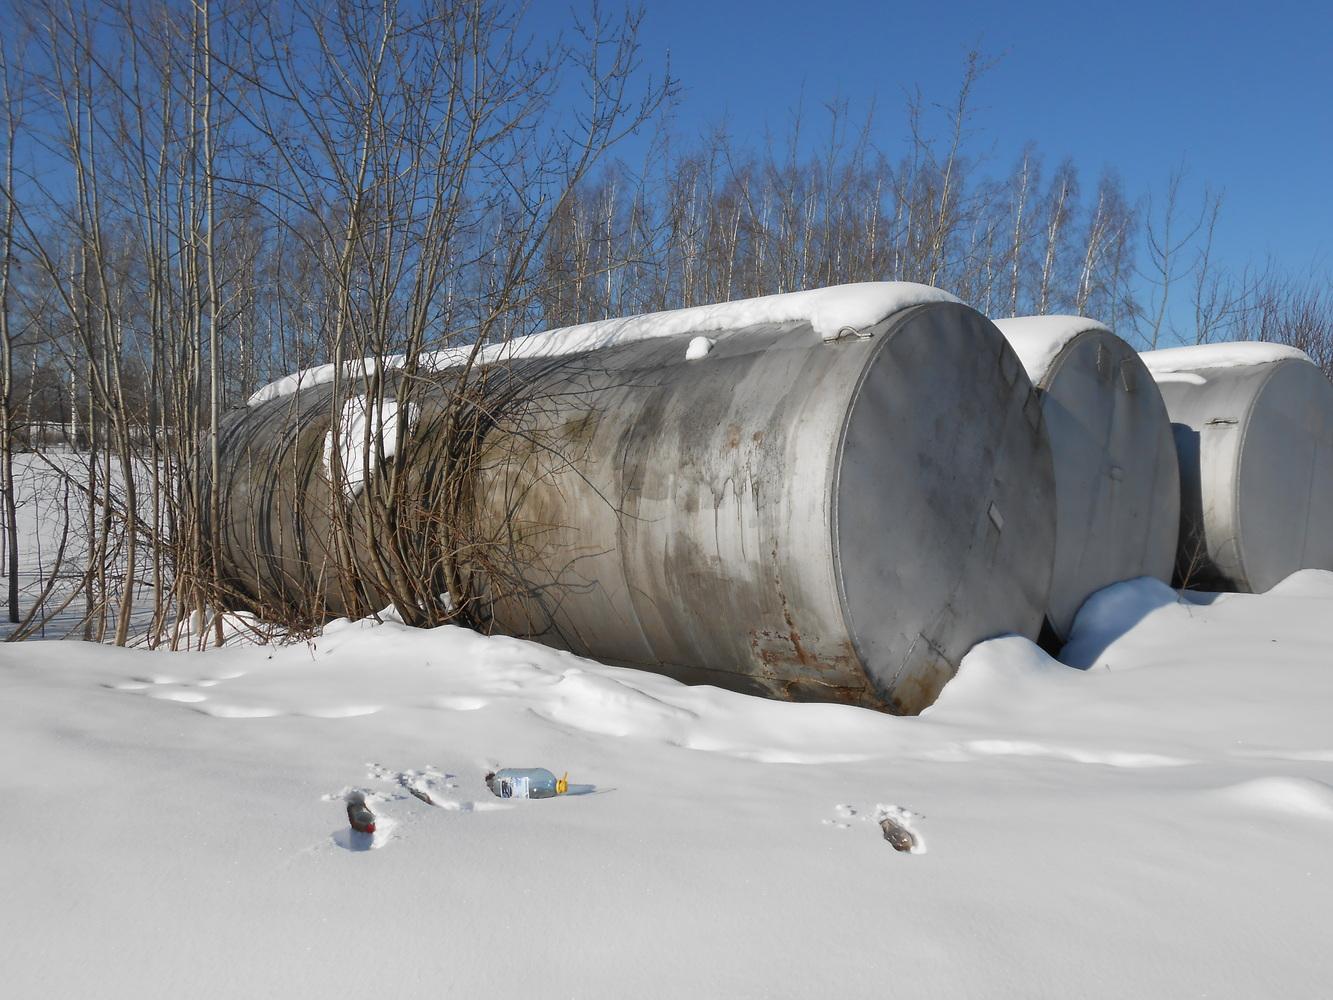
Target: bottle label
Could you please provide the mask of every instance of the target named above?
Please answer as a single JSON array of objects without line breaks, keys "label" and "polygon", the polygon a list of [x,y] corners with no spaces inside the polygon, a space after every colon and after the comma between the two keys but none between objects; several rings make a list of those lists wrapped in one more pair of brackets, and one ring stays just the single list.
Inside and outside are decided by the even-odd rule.
[{"label": "bottle label", "polygon": [[496,784],[497,795],[502,798],[529,798],[529,778],[525,776],[499,778]]}]

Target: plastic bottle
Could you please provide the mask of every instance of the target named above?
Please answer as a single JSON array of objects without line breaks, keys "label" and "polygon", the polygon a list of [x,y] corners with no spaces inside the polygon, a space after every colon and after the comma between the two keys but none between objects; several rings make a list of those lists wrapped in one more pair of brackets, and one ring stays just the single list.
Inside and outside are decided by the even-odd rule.
[{"label": "plastic bottle", "polygon": [[495,772],[488,773],[485,778],[488,788],[497,796],[503,798],[525,798],[536,799],[552,797],[566,793],[568,789],[567,773],[558,779],[550,770],[543,768],[506,768]]}]

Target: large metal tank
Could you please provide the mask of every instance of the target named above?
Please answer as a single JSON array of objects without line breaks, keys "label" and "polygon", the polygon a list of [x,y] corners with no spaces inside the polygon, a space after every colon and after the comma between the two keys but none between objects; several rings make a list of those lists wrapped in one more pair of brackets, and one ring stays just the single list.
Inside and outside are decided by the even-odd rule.
[{"label": "large metal tank", "polygon": [[1046,621],[1057,638],[1068,639],[1077,610],[1092,593],[1110,584],[1145,575],[1170,583],[1177,547],[1180,498],[1177,458],[1166,408],[1153,380],[1134,349],[1098,322],[1077,316],[1039,316],[999,320],[995,322],[1017,352],[1040,395],[1054,462],[1057,520],[1054,571]]},{"label": "large metal tank", "polygon": [[1261,593],[1301,568],[1333,569],[1333,385],[1303,352],[1269,343],[1234,343],[1163,350],[1142,355],[1162,393],[1173,424],[1179,457],[1182,495],[1180,540],[1175,579],[1182,586]]},{"label": "large metal tank", "polygon": [[[690,332],[564,357],[524,361],[506,369],[476,468],[475,521],[489,535],[478,540],[508,572],[491,593],[495,629],[602,659],[666,672],[684,679],[799,699],[843,701],[914,714],[931,703],[974,642],[1009,631],[1036,636],[1049,591],[1054,543],[1053,471],[1038,400],[1016,356],[990,321],[962,304],[935,303],[907,308],[833,342],[824,342],[807,321],[706,332],[716,343],[704,358],[687,360]],[[319,511],[330,490],[318,458],[332,408],[328,386],[317,386],[230,414],[224,433],[224,570],[259,603],[281,604],[313,586],[336,613],[340,594],[320,568],[328,521]],[[427,437],[435,426],[428,393],[412,434]],[[447,396],[448,371],[437,392]]]}]

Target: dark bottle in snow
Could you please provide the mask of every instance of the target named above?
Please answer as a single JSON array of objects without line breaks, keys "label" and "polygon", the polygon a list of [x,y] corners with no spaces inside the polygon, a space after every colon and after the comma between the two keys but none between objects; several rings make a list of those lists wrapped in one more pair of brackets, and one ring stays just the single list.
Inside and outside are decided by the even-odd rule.
[{"label": "dark bottle in snow", "polygon": [[910,853],[914,851],[917,846],[917,840],[915,834],[905,825],[892,817],[884,817],[880,822],[884,837],[896,851]]},{"label": "dark bottle in snow", "polygon": [[566,793],[568,789],[567,773],[558,779],[550,770],[543,768],[506,768],[495,772],[488,773],[485,778],[488,788],[497,796],[503,798],[525,798],[536,799],[552,797]]},{"label": "dark bottle in snow", "polygon": [[366,804],[364,793],[352,792],[346,798],[347,812],[349,823],[354,831],[371,834],[375,833],[375,817]]}]

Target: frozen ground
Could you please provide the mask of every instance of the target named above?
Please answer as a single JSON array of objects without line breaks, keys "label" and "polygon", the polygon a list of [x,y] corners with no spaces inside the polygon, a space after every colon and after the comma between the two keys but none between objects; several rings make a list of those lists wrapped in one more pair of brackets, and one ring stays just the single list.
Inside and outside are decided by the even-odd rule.
[{"label": "frozen ground", "polygon": [[[56,641],[0,648],[0,848],[5,882],[0,927],[4,996],[21,997],[1090,997],[1326,998],[1333,993],[1333,637],[1333,574],[1304,572],[1269,594],[1183,601],[1157,582],[1124,583],[1095,597],[1080,618],[1063,666],[1016,637],[978,646],[928,716],[903,720],[848,707],[774,703],[597,664],[514,640],[374,623],[336,623],[312,644],[159,654]],[[567,769],[578,794],[543,802],[500,802],[481,780],[496,765]],[[348,831],[341,796],[364,788],[382,823],[373,840]],[[893,809],[918,831],[924,853],[896,853],[874,820]],[[407,793],[412,785],[438,801],[433,807]]]}]

